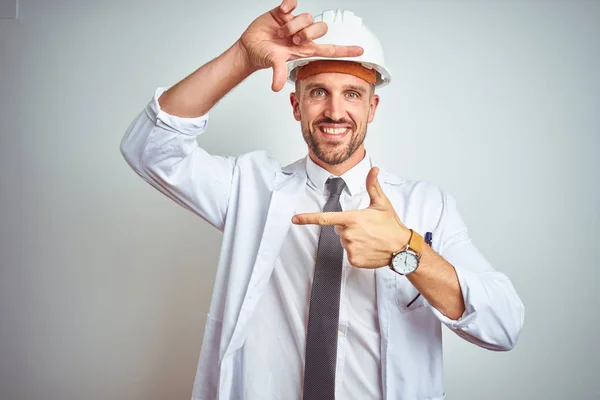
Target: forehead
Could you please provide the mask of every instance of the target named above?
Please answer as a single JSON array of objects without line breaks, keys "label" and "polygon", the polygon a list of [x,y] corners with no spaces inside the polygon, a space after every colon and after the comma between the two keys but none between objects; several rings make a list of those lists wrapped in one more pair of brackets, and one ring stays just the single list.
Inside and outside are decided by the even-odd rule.
[{"label": "forehead", "polygon": [[369,83],[362,79],[353,75],[342,73],[327,72],[314,75],[301,80],[302,84],[302,90],[309,90],[316,87],[321,87],[330,90],[342,90],[350,87],[357,88],[362,88],[366,91],[368,91],[370,87]]}]

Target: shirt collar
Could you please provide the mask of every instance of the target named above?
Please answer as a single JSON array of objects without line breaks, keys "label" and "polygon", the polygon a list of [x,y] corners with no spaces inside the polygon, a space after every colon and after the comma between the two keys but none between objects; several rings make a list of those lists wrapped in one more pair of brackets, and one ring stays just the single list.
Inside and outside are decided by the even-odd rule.
[{"label": "shirt collar", "polygon": [[[371,168],[371,161],[367,153],[365,157],[356,165],[340,176],[346,184],[345,190],[352,196],[366,190],[366,178]],[[308,178],[308,182],[320,192],[323,194],[327,194],[326,183],[329,178],[335,176],[316,164],[308,155],[306,158],[306,171]]]}]

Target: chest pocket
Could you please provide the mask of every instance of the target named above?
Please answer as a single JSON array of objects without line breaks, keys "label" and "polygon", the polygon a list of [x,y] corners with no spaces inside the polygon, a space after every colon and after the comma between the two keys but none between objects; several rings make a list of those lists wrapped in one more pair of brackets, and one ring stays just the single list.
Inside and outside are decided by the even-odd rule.
[{"label": "chest pocket", "polygon": [[395,302],[399,311],[403,313],[414,311],[428,307],[430,307],[430,305],[424,297],[418,291],[406,277],[389,271],[395,275],[395,283],[396,289]]}]

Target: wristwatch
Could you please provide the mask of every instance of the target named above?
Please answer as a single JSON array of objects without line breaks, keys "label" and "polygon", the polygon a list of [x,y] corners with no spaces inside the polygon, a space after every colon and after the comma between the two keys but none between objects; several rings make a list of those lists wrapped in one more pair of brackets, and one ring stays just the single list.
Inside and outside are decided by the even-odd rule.
[{"label": "wristwatch", "polygon": [[392,254],[390,265],[389,265],[392,270],[402,275],[407,275],[413,272],[418,268],[422,254],[422,250],[424,241],[423,237],[415,231],[411,229],[411,237],[406,247],[398,252]]}]

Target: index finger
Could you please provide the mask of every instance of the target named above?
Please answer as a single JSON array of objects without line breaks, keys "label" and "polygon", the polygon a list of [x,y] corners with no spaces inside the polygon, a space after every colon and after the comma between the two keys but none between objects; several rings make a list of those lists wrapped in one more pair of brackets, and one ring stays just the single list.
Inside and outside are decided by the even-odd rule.
[{"label": "index finger", "polygon": [[306,225],[308,224],[325,226],[328,225],[339,225],[344,226],[348,225],[351,221],[350,217],[349,212],[321,212],[319,213],[309,213],[299,214],[293,217],[292,220],[293,223],[299,225]]},{"label": "index finger", "polygon": [[343,46],[331,44],[320,44],[315,46],[314,52],[313,56],[326,57],[336,58],[341,57],[356,57],[362,55],[364,51],[362,47],[358,46]]},{"label": "index finger", "polygon": [[297,4],[297,0],[283,0],[282,3],[279,8],[281,12],[286,14],[291,12],[296,8]]}]

